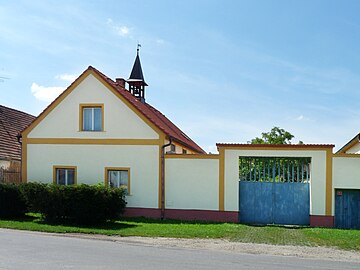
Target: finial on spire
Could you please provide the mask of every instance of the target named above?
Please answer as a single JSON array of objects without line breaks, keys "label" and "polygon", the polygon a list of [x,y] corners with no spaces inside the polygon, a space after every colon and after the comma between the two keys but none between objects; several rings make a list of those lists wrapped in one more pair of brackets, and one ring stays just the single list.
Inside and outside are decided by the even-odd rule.
[{"label": "finial on spire", "polygon": [[137,45],[137,55],[139,55],[139,49],[141,48],[141,44],[139,42]]}]

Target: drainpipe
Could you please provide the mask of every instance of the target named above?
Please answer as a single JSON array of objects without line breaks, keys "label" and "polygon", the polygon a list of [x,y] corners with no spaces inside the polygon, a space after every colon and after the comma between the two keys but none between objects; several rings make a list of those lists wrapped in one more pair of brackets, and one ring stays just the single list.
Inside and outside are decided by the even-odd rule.
[{"label": "drainpipe", "polygon": [[162,146],[161,159],[161,220],[163,220],[165,216],[165,156],[165,148],[171,145],[172,143],[172,137],[169,136],[169,143],[165,144]]}]

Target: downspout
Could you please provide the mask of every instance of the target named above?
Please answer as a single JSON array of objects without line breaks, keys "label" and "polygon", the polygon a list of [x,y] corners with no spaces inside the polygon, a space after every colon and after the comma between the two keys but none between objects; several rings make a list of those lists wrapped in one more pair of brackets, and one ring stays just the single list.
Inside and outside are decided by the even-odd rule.
[{"label": "downspout", "polygon": [[161,220],[163,220],[165,216],[165,156],[165,148],[171,145],[172,143],[172,137],[169,136],[169,143],[165,144],[162,146],[161,159]]}]

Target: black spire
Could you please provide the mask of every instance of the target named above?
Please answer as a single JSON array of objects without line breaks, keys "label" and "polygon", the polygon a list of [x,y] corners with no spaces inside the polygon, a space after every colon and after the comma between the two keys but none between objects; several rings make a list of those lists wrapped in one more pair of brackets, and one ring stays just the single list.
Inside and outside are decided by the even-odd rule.
[{"label": "black spire", "polygon": [[139,49],[141,46],[139,43],[137,46],[137,53],[133,67],[129,78],[127,82],[129,85],[129,90],[134,96],[138,98],[143,102],[145,102],[145,86],[148,86],[145,81],[144,78],[141,66],[139,54]]}]

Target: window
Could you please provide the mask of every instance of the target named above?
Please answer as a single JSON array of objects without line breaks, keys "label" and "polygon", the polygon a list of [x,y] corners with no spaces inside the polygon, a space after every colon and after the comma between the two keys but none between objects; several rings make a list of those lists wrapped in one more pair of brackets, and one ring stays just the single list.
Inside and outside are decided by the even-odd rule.
[{"label": "window", "polygon": [[176,146],[173,144],[171,144],[170,147],[170,152],[176,152]]},{"label": "window", "polygon": [[186,149],[182,149],[182,153],[185,154],[187,154],[187,150]]},{"label": "window", "polygon": [[83,131],[103,131],[104,117],[104,108],[103,104],[80,104],[80,130]]},{"label": "window", "polygon": [[76,167],[70,166],[66,166],[60,167],[54,166],[54,183],[60,185],[71,185],[76,184]]},{"label": "window", "polygon": [[130,194],[130,168],[105,168],[106,180],[106,185],[113,188],[123,188],[125,189],[127,194]]}]

